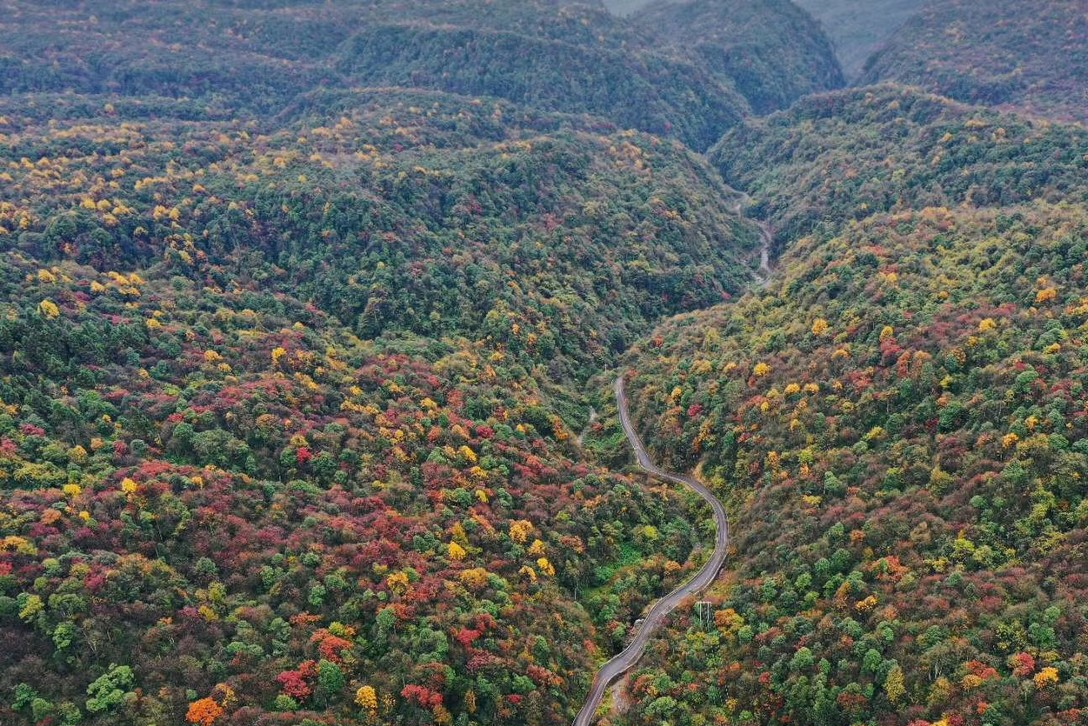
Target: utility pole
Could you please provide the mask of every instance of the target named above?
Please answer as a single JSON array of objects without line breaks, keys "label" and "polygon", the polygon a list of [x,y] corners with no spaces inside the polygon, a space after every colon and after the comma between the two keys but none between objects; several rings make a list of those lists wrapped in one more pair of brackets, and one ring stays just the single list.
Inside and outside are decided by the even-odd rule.
[{"label": "utility pole", "polygon": [[700,626],[705,632],[709,632],[713,622],[712,613],[712,603],[709,601],[697,601],[694,605],[694,613],[698,619]]}]

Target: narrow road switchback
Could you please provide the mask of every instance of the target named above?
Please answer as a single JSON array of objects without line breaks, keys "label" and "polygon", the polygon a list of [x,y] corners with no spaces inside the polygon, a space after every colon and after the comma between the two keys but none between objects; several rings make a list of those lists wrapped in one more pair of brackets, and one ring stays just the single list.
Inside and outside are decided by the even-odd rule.
[{"label": "narrow road switchback", "polygon": [[586,701],[574,722],[574,726],[591,726],[606,689],[617,678],[635,665],[642,655],[650,639],[662,626],[666,617],[685,599],[706,589],[716,577],[726,558],[729,535],[725,508],[707,487],[693,477],[666,472],[653,463],[630,420],[624,382],[622,375],[616,379],[614,388],[621,423],[626,436],[635,452],[639,466],[653,477],[687,487],[704,499],[712,508],[717,526],[714,550],[709,560],[693,577],[653,605],[634,637],[623,651],[604,664],[596,675]]}]

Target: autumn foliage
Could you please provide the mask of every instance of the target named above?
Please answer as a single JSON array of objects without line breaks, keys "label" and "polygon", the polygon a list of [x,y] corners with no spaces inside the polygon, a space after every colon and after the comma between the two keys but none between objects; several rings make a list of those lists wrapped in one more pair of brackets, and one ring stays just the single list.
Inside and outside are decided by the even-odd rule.
[{"label": "autumn foliage", "polygon": [[210,698],[205,698],[194,702],[190,705],[186,714],[186,721],[197,726],[211,726],[224,715],[224,710],[216,701]]}]

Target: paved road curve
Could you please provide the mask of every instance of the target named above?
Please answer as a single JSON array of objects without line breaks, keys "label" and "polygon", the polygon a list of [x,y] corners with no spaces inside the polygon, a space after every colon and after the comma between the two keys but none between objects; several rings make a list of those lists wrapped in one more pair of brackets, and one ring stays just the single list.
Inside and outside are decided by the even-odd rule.
[{"label": "paved road curve", "polygon": [[[765,289],[769,287],[772,277],[772,270],[770,266],[770,252],[773,245],[773,231],[770,225],[764,221],[753,220],[760,230],[761,239],[760,258],[760,263],[758,271],[752,274],[759,288]],[[730,210],[737,216],[744,216],[744,207],[752,202],[747,193],[733,190],[737,195]]]},{"label": "paved road curve", "polygon": [[726,558],[728,542],[728,525],[724,506],[704,485],[692,477],[665,472],[652,462],[630,421],[623,377],[619,376],[614,387],[621,423],[628,439],[636,454],[640,467],[656,478],[686,486],[701,496],[712,507],[717,525],[716,541],[712,557],[694,577],[654,604],[634,637],[624,650],[605,664],[596,675],[586,702],[574,722],[574,726],[591,726],[606,689],[615,679],[635,665],[643,653],[650,638],[659,630],[667,616],[685,599],[704,590],[716,577]]}]

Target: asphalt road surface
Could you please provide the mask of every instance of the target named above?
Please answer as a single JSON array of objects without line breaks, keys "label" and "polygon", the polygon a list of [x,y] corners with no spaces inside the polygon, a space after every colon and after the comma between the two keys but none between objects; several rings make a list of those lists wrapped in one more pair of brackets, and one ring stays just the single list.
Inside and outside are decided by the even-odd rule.
[{"label": "asphalt road surface", "polygon": [[[755,279],[758,286],[763,289],[768,288],[771,282],[773,272],[770,266],[770,252],[773,245],[773,231],[770,225],[764,221],[753,220],[759,229],[761,237],[760,262],[758,271],[753,273]],[[733,190],[737,195],[730,210],[738,216],[744,216],[744,208],[752,201],[746,193]]]},{"label": "asphalt road surface", "polygon": [[633,638],[625,649],[606,663],[596,675],[586,701],[574,722],[574,726],[591,726],[606,689],[617,678],[635,665],[642,655],[648,642],[664,623],[666,617],[684,600],[703,591],[714,581],[726,558],[728,543],[728,525],[724,506],[704,485],[692,477],[666,472],[653,463],[630,421],[623,377],[619,376],[614,387],[621,423],[641,468],[656,478],[685,486],[699,494],[712,508],[717,525],[716,540],[712,557],[694,577],[654,604]]}]

